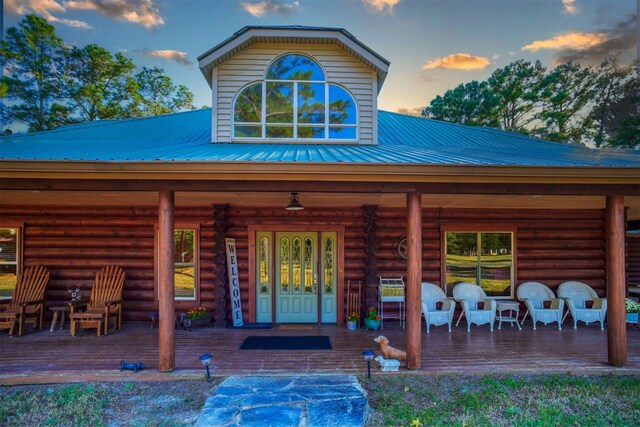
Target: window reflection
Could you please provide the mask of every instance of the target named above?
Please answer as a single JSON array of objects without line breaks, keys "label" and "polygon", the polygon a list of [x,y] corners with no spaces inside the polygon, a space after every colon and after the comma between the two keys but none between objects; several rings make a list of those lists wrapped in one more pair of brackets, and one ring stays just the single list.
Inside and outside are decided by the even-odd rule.
[{"label": "window reflection", "polygon": [[267,123],[293,123],[293,83],[267,82],[266,86],[267,90],[266,97],[266,119]]},{"label": "window reflection", "polygon": [[311,294],[313,291],[312,287],[314,283],[313,270],[313,242],[311,238],[305,238],[305,245],[304,268],[305,271],[304,276],[304,292],[307,294]]},{"label": "window reflection", "polygon": [[513,233],[476,232],[472,233],[466,232],[446,232],[446,283],[448,296],[452,296],[452,289],[457,283],[466,282],[480,285],[488,295],[496,297],[511,296],[512,281],[511,274],[513,265],[512,242]]},{"label": "window reflection", "polygon": [[354,99],[346,89],[327,82],[320,66],[311,58],[301,55],[292,54],[278,58],[268,69],[265,81],[255,83],[246,87],[238,94],[234,109],[234,138],[247,138],[335,140],[353,141],[357,139],[357,107]]},{"label": "window reflection", "polygon": [[301,293],[302,277],[302,257],[301,253],[302,249],[301,244],[301,238],[294,238],[292,245],[292,266],[293,278],[292,276],[293,293],[297,294]]},{"label": "window reflection", "polygon": [[236,101],[234,112],[234,121],[237,123],[260,123],[262,115],[262,83],[256,83],[247,87],[241,92]]},{"label": "window reflection", "polygon": [[321,81],[325,80],[322,70],[318,64],[310,58],[302,55],[287,55],[278,59],[272,64],[267,73],[266,78],[276,80],[310,80]]}]

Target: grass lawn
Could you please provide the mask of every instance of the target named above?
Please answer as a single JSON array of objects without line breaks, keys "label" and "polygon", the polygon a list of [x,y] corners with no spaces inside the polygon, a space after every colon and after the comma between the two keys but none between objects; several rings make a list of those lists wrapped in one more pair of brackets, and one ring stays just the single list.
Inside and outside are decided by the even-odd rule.
[{"label": "grass lawn", "polygon": [[[477,426],[567,426],[571,425],[592,426],[640,426],[640,376],[567,376],[563,375],[507,376],[444,375],[436,376],[398,375],[374,375],[371,381],[361,376],[360,381],[368,393],[373,414],[368,426]],[[97,426],[116,425],[139,426],[188,426],[195,422],[204,402],[220,379],[216,378],[212,384],[201,381],[97,383],[0,387],[0,426],[36,425],[43,426]]]},{"label": "grass lawn", "polygon": [[360,381],[368,392],[373,413],[370,425],[411,426],[451,425],[456,426],[607,426],[640,426],[640,376],[577,376],[555,375],[517,376],[473,376],[449,375],[424,377],[426,376],[380,376]]}]

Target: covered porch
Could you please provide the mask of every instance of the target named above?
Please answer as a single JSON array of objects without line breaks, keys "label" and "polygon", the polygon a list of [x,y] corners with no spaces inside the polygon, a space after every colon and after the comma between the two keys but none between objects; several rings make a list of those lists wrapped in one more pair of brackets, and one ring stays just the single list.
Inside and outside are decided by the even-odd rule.
[{"label": "covered porch", "polygon": [[[218,376],[238,374],[349,373],[366,374],[366,366],[361,354],[364,349],[371,349],[380,355],[379,346],[372,340],[380,334],[385,335],[395,347],[406,349],[406,332],[395,322],[387,322],[383,331],[360,330],[350,331],[341,325],[318,325],[314,330],[195,328],[191,331],[178,330],[175,334],[176,368],[172,374],[159,373],[158,329],[151,329],[147,322],[127,322],[122,330],[116,330],[107,337],[98,337],[89,330],[71,338],[68,329],[29,333],[19,338],[10,338],[7,333],[0,334],[0,384],[104,380],[154,380],[184,378],[201,378],[204,372],[197,356],[205,352],[213,355],[212,374]],[[593,324],[574,330],[565,321],[565,328],[560,332],[555,325],[538,326],[537,331],[533,331],[530,321],[526,321],[521,332],[507,324],[491,333],[488,326],[473,326],[470,334],[463,323],[448,333],[446,327],[434,327],[429,335],[422,324],[421,334],[420,369],[410,371],[401,366],[401,372],[422,375],[432,375],[452,373],[504,374],[520,373],[640,374],[640,330],[636,327],[627,330],[628,362],[625,367],[616,368],[607,363],[607,332]],[[330,337],[332,350],[239,350],[246,336],[260,336],[311,335],[325,335]],[[145,363],[147,369],[136,374],[129,371],[119,372],[120,360]],[[381,375],[377,363],[372,362],[373,375]]]}]

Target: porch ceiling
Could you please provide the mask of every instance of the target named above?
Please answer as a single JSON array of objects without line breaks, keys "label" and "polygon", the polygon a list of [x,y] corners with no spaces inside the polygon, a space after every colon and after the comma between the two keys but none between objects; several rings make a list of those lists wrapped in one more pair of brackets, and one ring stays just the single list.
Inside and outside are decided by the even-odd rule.
[{"label": "porch ceiling", "polygon": [[[445,194],[422,194],[422,206],[426,208],[438,207],[479,209],[488,208],[523,209],[603,209],[605,205],[605,196],[532,195],[467,195]],[[124,192],[108,191],[69,191],[3,190],[0,199],[1,205],[33,205],[104,206],[115,205],[138,206],[158,206],[158,193],[131,191]],[[279,192],[176,192],[176,206],[197,206],[219,204],[228,204],[238,206],[253,206],[262,207],[285,206],[289,201],[289,193]],[[402,194],[342,193],[302,193],[300,196],[302,204],[307,208],[358,206],[365,205],[377,205],[387,207],[406,207],[406,197]],[[625,204],[629,220],[640,220],[640,196],[625,196]]]}]

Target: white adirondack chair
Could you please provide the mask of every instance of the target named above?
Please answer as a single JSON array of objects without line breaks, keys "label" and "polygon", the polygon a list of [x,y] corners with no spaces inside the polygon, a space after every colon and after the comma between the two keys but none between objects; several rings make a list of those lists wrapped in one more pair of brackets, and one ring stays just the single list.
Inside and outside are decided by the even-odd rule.
[{"label": "white adirondack chair", "polygon": [[[421,292],[421,302],[422,310],[425,320],[427,333],[430,333],[430,325],[440,326],[441,325],[448,324],[449,333],[451,331],[451,326],[454,315],[455,305],[455,301],[447,299],[443,290],[438,286],[434,284],[426,282],[423,282]],[[442,303],[442,309],[436,309],[436,303],[440,302]]]},{"label": "white adirondack chair", "polygon": [[[536,330],[536,322],[541,322],[545,324],[556,322],[558,323],[558,329],[561,330],[562,316],[564,309],[564,300],[556,297],[552,290],[542,283],[536,282],[524,282],[517,287],[517,298],[526,303],[527,311],[523,319],[523,323],[526,318],[527,314],[531,314],[533,325],[533,329]],[[544,301],[550,301],[550,307],[544,308]]]},{"label": "white adirondack chair", "polygon": [[[565,319],[570,310],[574,323],[574,329],[577,329],[577,322],[582,321],[589,324],[598,320],[601,324],[601,330],[604,330],[604,322],[607,310],[607,302],[606,298],[599,298],[597,294],[591,287],[584,283],[576,281],[568,281],[561,284],[558,289],[558,297],[562,298],[567,304],[569,311],[564,315]],[[593,301],[593,305],[589,308],[586,307],[586,301]]]},{"label": "white adirondack chair", "polygon": [[[488,298],[485,292],[480,286],[470,283],[462,282],[454,286],[453,291],[453,295],[454,299],[462,304],[463,310],[457,321],[456,325],[457,327],[463,315],[467,318],[467,329],[470,333],[470,324],[480,325],[488,323],[492,332],[496,314],[496,301]],[[479,302],[483,302],[483,308],[478,308]]]}]

